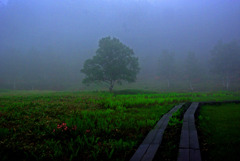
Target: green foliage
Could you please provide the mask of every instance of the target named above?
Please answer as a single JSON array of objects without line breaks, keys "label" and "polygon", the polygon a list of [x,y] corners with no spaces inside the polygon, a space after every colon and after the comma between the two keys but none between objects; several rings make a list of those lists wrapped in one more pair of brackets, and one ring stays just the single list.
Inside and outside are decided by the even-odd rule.
[{"label": "green foliage", "polygon": [[228,103],[224,103],[226,104],[205,105],[200,108],[200,114],[198,118],[198,130],[200,133],[200,142],[202,149],[202,154],[204,160],[240,160],[239,154],[239,150],[240,138],[239,140],[240,132],[240,104]]},{"label": "green foliage", "polygon": [[10,129],[4,128],[0,128],[0,139],[4,138],[5,137],[10,133],[9,130]]},{"label": "green foliage", "polygon": [[110,85],[110,91],[111,91],[115,83],[120,83],[121,85],[122,81],[133,82],[136,80],[136,76],[139,71],[139,69],[138,58],[134,57],[134,53],[133,50],[128,47],[120,42],[117,38],[113,38],[107,37],[106,38],[102,38],[99,42],[99,47],[94,57],[85,61],[83,69],[80,71],[86,75],[86,77],[83,81],[83,83],[90,84],[88,83],[104,82]]},{"label": "green foliage", "polygon": [[[137,145],[165,112],[166,112],[174,105],[157,105],[155,101],[148,102],[143,96],[137,101],[133,101],[137,95],[133,96],[129,95],[114,96],[110,94],[96,94],[68,93],[53,93],[35,95],[31,94],[24,96],[19,95],[15,96],[7,95],[1,97],[1,112],[0,127],[3,132],[1,139],[1,148],[8,149],[8,153],[4,153],[4,158],[10,159],[14,159],[12,154],[24,152],[25,155],[19,157],[26,160],[99,160],[100,157],[106,160],[112,160],[112,158],[123,158],[132,153],[133,147]],[[134,102],[138,107],[130,107]],[[14,132],[8,133],[9,129]]]},{"label": "green foliage", "polygon": [[162,160],[175,161],[177,160],[181,133],[182,123],[183,118],[184,114],[190,105],[192,103],[186,102],[188,103],[184,103],[184,105],[174,113],[173,114],[169,121],[168,125],[164,132],[162,140],[161,146],[158,150],[153,160],[154,161]]},{"label": "green foliage", "polygon": [[128,94],[126,95],[132,94],[132,95],[136,94],[134,95],[139,94],[157,94],[157,92],[144,90],[130,89],[127,89],[123,90],[118,90],[113,92],[114,94],[119,95],[121,94],[122,95],[126,94],[124,95]]},{"label": "green foliage", "polygon": [[178,110],[174,113],[173,114],[169,121],[168,125],[171,126],[176,126],[178,124],[182,124],[182,120],[180,120],[179,116],[180,116],[182,112],[181,113],[181,109]]},{"label": "green foliage", "polygon": [[[151,130],[159,119],[176,104],[189,101],[226,100],[239,99],[239,93],[222,92],[216,93],[160,93],[122,95],[114,94],[106,92],[87,92],[33,92],[19,91],[15,93],[11,92],[0,93],[0,131],[1,135],[0,146],[2,150],[0,154],[2,158],[7,158],[4,160],[14,160],[21,158],[24,160],[99,160],[100,157],[104,160],[114,160],[115,157],[121,160],[128,160],[129,155],[132,154],[137,145],[140,144],[145,135]],[[173,120],[174,124],[177,121]]]}]

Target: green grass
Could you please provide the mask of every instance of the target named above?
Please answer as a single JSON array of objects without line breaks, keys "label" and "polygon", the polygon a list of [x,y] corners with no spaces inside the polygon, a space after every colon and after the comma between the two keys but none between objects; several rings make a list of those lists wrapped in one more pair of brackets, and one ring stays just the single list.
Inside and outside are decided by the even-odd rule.
[{"label": "green grass", "polygon": [[205,105],[201,107],[199,116],[198,125],[200,144],[203,160],[212,161],[224,160],[239,161],[240,159],[240,129],[240,104],[228,103],[223,104],[211,105]]},{"label": "green grass", "polygon": [[168,125],[164,132],[162,141],[161,145],[156,154],[153,161],[160,161],[158,160],[165,161],[175,161],[177,160],[179,147],[181,131],[183,119],[184,114],[190,105],[191,103],[187,102],[189,103],[186,103],[179,109],[174,113],[173,114],[169,121]]},{"label": "green grass", "polygon": [[[34,93],[21,92],[19,93],[13,93],[3,94],[0,99],[1,103],[0,136],[1,134],[1,158],[6,160],[19,158],[29,160],[112,160],[112,158],[119,158],[115,160],[123,160],[130,157],[134,149],[141,141],[147,133],[155,124],[159,120],[161,116],[173,107],[175,103],[171,99],[167,101],[159,100],[152,98],[147,98],[135,96],[117,96],[107,93],[76,93],[62,92],[52,93],[54,92]],[[160,106],[158,102],[162,102]]]},{"label": "green grass", "polygon": [[127,90],[123,91],[118,91],[114,93],[102,92],[69,92],[39,91],[0,91],[0,154],[2,160],[33,160],[129,160],[134,151],[142,141],[144,137],[161,117],[175,105],[181,102],[198,101],[206,101],[239,100],[239,93],[235,92],[201,93],[156,93],[149,91]]}]

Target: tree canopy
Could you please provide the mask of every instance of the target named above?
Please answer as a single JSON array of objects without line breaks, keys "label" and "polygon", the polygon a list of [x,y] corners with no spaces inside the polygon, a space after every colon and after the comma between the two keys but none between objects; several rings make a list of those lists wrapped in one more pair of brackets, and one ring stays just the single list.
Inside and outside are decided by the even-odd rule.
[{"label": "tree canopy", "polygon": [[127,46],[120,42],[117,38],[106,37],[99,40],[99,47],[96,52],[96,55],[91,59],[87,59],[84,64],[83,69],[80,71],[86,75],[87,76],[83,79],[83,83],[87,84],[101,82],[107,83],[109,85],[109,89],[111,92],[115,84],[116,83],[122,84],[122,81],[133,82],[136,80],[136,76],[140,69],[139,67],[138,58],[134,56],[134,51]]}]

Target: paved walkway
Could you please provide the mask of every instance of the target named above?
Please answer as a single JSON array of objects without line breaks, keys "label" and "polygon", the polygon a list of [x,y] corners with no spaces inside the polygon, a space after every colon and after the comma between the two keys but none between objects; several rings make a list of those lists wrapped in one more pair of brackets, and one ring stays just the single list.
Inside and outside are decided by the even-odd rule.
[{"label": "paved walkway", "polygon": [[194,114],[196,110],[198,107],[199,103],[195,102],[193,102],[186,112],[185,111],[183,122],[181,134],[179,149],[178,161],[201,161],[201,157],[198,139],[197,131],[195,127],[195,121]]},{"label": "paved walkway", "polygon": [[177,111],[178,109],[182,107],[183,104],[179,104],[181,105],[176,106],[161,118],[156,125],[153,130],[150,131],[146,137],[133,156],[130,160],[131,161],[152,161],[162,141],[162,137],[164,132],[173,113]]}]

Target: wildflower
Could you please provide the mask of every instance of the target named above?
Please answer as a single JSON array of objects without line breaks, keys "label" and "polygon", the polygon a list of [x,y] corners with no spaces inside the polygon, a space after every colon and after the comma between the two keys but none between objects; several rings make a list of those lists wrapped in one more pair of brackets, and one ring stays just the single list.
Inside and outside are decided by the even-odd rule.
[{"label": "wildflower", "polygon": [[66,123],[62,123],[62,126],[66,126]]},{"label": "wildflower", "polygon": [[76,130],[77,128],[76,124],[75,126],[73,126],[72,130]]},{"label": "wildflower", "polygon": [[89,133],[91,131],[88,129],[87,128],[86,133]]},{"label": "wildflower", "polygon": [[63,129],[66,131],[68,127],[67,126]]},{"label": "wildflower", "polygon": [[55,132],[55,129],[53,129],[53,132]]}]

